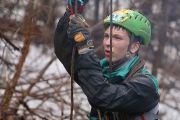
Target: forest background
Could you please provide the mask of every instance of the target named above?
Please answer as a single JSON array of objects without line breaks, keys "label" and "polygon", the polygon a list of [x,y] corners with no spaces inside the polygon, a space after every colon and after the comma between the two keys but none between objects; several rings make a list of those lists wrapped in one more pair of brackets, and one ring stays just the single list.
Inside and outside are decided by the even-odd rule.
[{"label": "forest background", "polygon": [[[54,120],[62,120],[70,118],[71,100],[71,91],[70,78],[63,66],[57,58],[54,53],[53,37],[58,20],[63,16],[67,5],[67,0],[0,0],[0,119],[5,120],[34,120],[45,119]],[[152,36],[150,44],[148,47],[141,47],[140,54],[147,62],[146,66],[149,71],[158,78],[158,81],[160,86],[159,93],[161,97],[159,115],[161,120],[180,120],[180,68],[180,12],[180,0],[113,0],[113,11],[118,9],[127,8],[138,11],[144,15],[150,20],[152,27]],[[91,27],[92,36],[95,47],[95,51],[101,60],[103,57],[102,51],[103,29],[102,20],[109,14],[110,4],[110,0],[89,0],[88,4],[85,7],[84,16]],[[90,107],[85,96],[82,91],[76,83],[74,83],[74,109],[73,118],[77,120],[87,120],[86,115],[89,113]]]}]

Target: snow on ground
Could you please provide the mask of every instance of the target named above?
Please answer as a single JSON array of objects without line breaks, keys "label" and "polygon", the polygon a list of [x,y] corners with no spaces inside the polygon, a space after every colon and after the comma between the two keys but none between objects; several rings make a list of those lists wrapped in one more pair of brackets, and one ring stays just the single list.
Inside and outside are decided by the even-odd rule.
[{"label": "snow on ground", "polygon": [[[24,68],[30,67],[28,68],[31,69],[36,69],[37,71],[41,70],[44,66],[50,59],[52,55],[54,53],[52,49],[49,50],[49,54],[43,54],[42,49],[41,47],[37,48],[32,45],[31,44],[30,51],[27,58],[26,59],[23,70],[25,70]],[[60,75],[67,75],[67,73],[64,67],[58,59],[53,62],[45,73],[44,76],[48,76],[55,75],[59,76]],[[164,120],[180,120],[180,113],[176,110],[164,104],[160,103],[160,113],[165,113],[165,116],[161,119]],[[74,99],[75,106],[76,105],[82,104],[82,106],[85,110],[90,111],[90,106],[88,103],[86,96],[82,93],[80,94],[75,94],[74,97],[75,101]],[[43,108],[51,108],[54,112],[54,114],[61,115],[61,112],[58,105],[57,107],[57,104],[54,104],[53,101],[49,100],[43,104],[42,107]],[[176,105],[179,106],[180,106],[180,105],[175,103],[174,101],[170,99],[172,95],[178,100],[180,97],[179,98],[180,91],[172,89],[173,90],[169,90],[170,95],[171,95],[169,99],[167,95],[166,102],[169,104],[175,107]],[[33,108],[37,107],[40,103],[42,101],[38,100],[32,100],[34,101],[29,101],[28,104],[32,108]],[[30,73],[25,77],[29,78],[26,80],[33,80],[37,75],[37,73],[33,72],[31,73]],[[47,84],[44,82],[37,84],[37,86],[43,88],[47,87]],[[167,80],[163,80],[169,84],[170,84],[170,79],[173,83],[175,79],[172,78],[174,77],[168,77]],[[146,64],[146,68],[150,71],[152,69],[152,65],[151,64],[147,62]],[[70,109],[68,106],[66,110],[65,109],[65,114],[68,115],[70,114]],[[69,102],[71,102],[70,99],[69,95],[63,97]],[[19,89],[24,89],[28,87],[29,85],[25,84],[27,85],[22,86],[22,88],[16,88]],[[56,83],[56,81],[52,80],[49,82],[52,84]],[[74,87],[77,88],[79,88],[79,86],[75,83],[74,82]],[[4,90],[0,90],[0,91],[1,96],[4,92]],[[159,74],[158,77],[159,81],[161,78],[161,74]],[[25,71],[22,71],[22,75],[25,74],[26,74]],[[39,90],[35,88],[31,91],[34,91]],[[179,86],[180,82],[175,85]],[[66,89],[62,87],[61,90]],[[160,88],[160,94],[162,93]],[[20,82],[23,82],[23,80],[21,79],[22,81]],[[78,90],[82,92],[80,89]],[[29,99],[31,98],[26,98]]]}]

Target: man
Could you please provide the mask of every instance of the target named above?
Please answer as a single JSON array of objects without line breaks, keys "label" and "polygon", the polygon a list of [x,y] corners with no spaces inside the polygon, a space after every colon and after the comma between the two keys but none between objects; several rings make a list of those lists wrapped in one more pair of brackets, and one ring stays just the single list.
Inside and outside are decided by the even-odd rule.
[{"label": "man", "polygon": [[[91,111],[88,117],[91,120],[154,120],[158,119],[158,104],[159,102],[158,85],[156,78],[147,71],[144,66],[144,60],[142,60],[138,54],[138,51],[141,45],[148,45],[151,35],[151,29],[150,22],[144,16],[137,12],[131,10],[124,9],[112,12],[112,21],[113,25],[112,30],[112,36],[110,34],[110,16],[104,19],[104,26],[105,30],[103,43],[104,49],[105,58],[100,61],[94,53],[93,50],[93,46],[90,33],[84,24],[83,21],[76,17],[73,17],[70,21],[66,12],[65,17],[61,18],[56,29],[54,42],[55,46],[55,52],[57,56],[64,65],[69,74],[70,72],[70,57],[72,49],[72,44],[76,44],[77,48],[77,52],[75,58],[75,79],[76,83],[80,86],[87,97],[89,102],[92,107]],[[112,54],[112,72],[110,76],[109,70],[110,62],[110,54]],[[112,37],[112,53],[110,51],[110,37]],[[66,53],[60,51],[64,45],[67,49]],[[68,35],[63,31],[67,30]],[[66,58],[62,57],[63,55],[67,56]],[[67,61],[69,58],[69,64]]]}]

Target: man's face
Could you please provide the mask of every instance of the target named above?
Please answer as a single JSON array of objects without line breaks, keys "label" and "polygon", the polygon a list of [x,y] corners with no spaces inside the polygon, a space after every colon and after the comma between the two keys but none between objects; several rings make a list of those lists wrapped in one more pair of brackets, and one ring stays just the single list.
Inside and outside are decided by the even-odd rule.
[{"label": "man's face", "polygon": [[[112,32],[112,62],[116,62],[123,58],[123,56],[124,58],[127,51],[130,40],[130,39],[126,30],[123,30],[121,27],[120,29],[113,27]],[[109,60],[110,62],[110,26],[105,32],[104,37],[103,44],[105,56],[108,62]]]}]

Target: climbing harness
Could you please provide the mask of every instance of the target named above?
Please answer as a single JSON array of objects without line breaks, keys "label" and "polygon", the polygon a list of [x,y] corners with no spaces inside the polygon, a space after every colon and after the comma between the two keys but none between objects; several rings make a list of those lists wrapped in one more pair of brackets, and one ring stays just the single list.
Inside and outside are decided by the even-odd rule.
[{"label": "climbing harness", "polygon": [[137,117],[133,119],[135,120],[158,120],[159,119],[158,115],[159,105],[158,103],[154,108],[147,112],[142,115],[141,115]]}]

